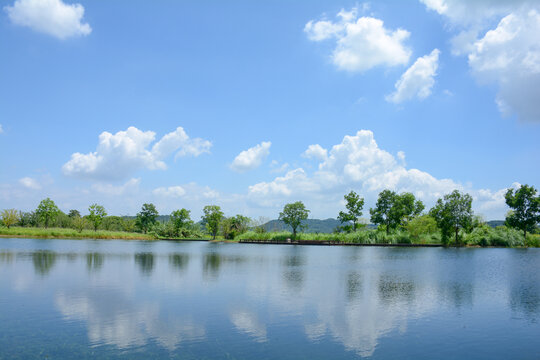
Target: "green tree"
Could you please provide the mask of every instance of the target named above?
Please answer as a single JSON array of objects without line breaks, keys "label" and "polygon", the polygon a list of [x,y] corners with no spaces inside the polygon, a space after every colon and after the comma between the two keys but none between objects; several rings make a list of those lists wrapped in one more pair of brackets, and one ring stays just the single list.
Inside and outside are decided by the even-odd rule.
[{"label": "green tree", "polygon": [[396,228],[399,226],[405,227],[408,222],[422,212],[424,208],[424,204],[420,201],[415,199],[414,194],[405,192],[406,193],[398,194],[389,190],[383,190],[379,195],[375,208],[370,209],[371,218],[371,222],[377,224],[385,226],[387,235],[391,230]]},{"label": "green tree", "polygon": [[253,221],[248,217],[240,215],[237,215],[232,217],[226,218],[222,223],[222,231],[225,239],[233,239],[237,236],[241,234],[246,232],[249,228],[250,224]]},{"label": "green tree", "polygon": [[118,216],[106,216],[103,220],[102,224],[102,228],[109,231],[122,231],[124,226],[123,225],[124,220],[122,217]]},{"label": "green tree", "polygon": [[285,205],[282,212],[280,212],[278,219],[282,221],[291,227],[293,231],[293,237],[296,238],[297,228],[303,229],[302,221],[307,219],[310,211],[306,209],[304,204],[300,201],[296,201],[298,202],[290,203]]},{"label": "green tree", "polygon": [[344,196],[346,202],[346,206],[347,212],[340,211],[338,215],[338,219],[342,224],[352,222],[352,231],[356,231],[360,226],[359,219],[362,215],[362,211],[364,204],[364,198],[360,198],[354,191],[350,191],[349,193]]},{"label": "green tree", "polygon": [[137,224],[137,220],[132,219],[123,217],[123,222],[121,223],[122,229],[122,231],[129,232],[135,232],[136,229],[138,225]]},{"label": "green tree", "polygon": [[80,217],[81,217],[81,215],[79,211],[74,209],[73,209],[69,211],[68,216],[73,219],[73,218]]},{"label": "green tree", "polygon": [[144,203],[141,210],[136,217],[136,223],[139,228],[146,234],[149,229],[156,223],[156,219],[159,214],[155,207],[155,205],[151,203]]},{"label": "green tree", "polygon": [[420,235],[427,234],[435,233],[438,229],[436,220],[432,216],[428,215],[423,215],[415,218],[408,222],[406,226],[406,230],[410,233],[410,235],[416,239],[419,239]]},{"label": "green tree", "polygon": [[506,216],[506,224],[511,227],[519,229],[523,232],[526,241],[527,231],[531,232],[535,230],[536,226],[540,221],[540,196],[537,196],[537,191],[534,187],[527,185],[523,185],[514,192],[514,189],[508,189],[505,196],[506,204],[513,210]]},{"label": "green tree", "polygon": [[215,239],[217,234],[220,227],[220,224],[224,217],[224,215],[219,206],[213,205],[209,205],[204,207],[203,211],[204,215],[202,217],[203,222],[206,224],[206,228],[208,232],[212,235],[213,239]]},{"label": "green tree", "polygon": [[19,225],[22,227],[37,227],[39,224],[39,218],[35,211],[28,212],[24,212],[20,211],[19,214]]},{"label": "green tree", "polygon": [[74,218],[73,219],[73,226],[80,234],[85,227],[86,227],[86,219],[81,217],[76,217]]},{"label": "green tree", "polygon": [[173,224],[174,229],[176,236],[180,236],[180,235],[184,236],[184,234],[181,234],[183,229],[191,228],[193,223],[190,217],[190,211],[184,208],[173,211],[171,214],[170,219]]},{"label": "green tree", "polygon": [[420,200],[416,200],[415,196],[411,193],[406,192],[396,196],[394,205],[392,211],[394,213],[393,216],[395,218],[399,225],[405,228],[408,223],[413,219],[417,217],[425,208],[424,204]]},{"label": "green tree", "polygon": [[15,209],[4,209],[0,215],[1,218],[3,223],[8,229],[13,225],[14,225],[19,221],[20,217],[19,212]]},{"label": "green tree", "polygon": [[95,232],[97,230],[99,226],[103,221],[103,220],[107,215],[107,213],[104,207],[95,203],[95,204],[90,205],[88,209],[89,213],[87,217],[92,224]]},{"label": "green tree", "polygon": [[455,243],[458,244],[459,240],[459,229],[471,230],[473,221],[472,198],[469,194],[464,194],[455,189],[451,194],[444,195],[444,199],[438,199],[436,205],[431,209],[429,213],[436,221],[438,226],[441,231],[442,238],[444,243],[448,244],[450,238],[453,232],[455,235]]},{"label": "green tree", "polygon": [[394,204],[397,194],[394,192],[386,189],[379,193],[378,199],[375,208],[370,208],[371,222],[380,225],[385,225],[386,229],[386,233],[389,234],[391,228],[394,227],[395,221],[393,217],[393,213],[391,211]]},{"label": "green tree", "polygon": [[71,218],[67,215],[61,211],[60,211],[57,216],[56,220],[55,221],[55,227],[66,228],[70,228],[72,225],[72,218]]},{"label": "green tree", "polygon": [[49,224],[54,221],[60,212],[59,208],[56,205],[50,198],[45,198],[47,199],[42,200],[38,206],[36,210],[36,214],[40,220],[44,223],[46,229],[49,225]]}]

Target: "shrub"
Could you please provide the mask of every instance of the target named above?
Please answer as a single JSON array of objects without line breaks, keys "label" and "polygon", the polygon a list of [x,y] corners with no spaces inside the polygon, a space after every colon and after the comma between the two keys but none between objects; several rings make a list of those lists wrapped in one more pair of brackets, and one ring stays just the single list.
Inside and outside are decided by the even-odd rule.
[{"label": "shrub", "polygon": [[521,233],[517,230],[509,228],[505,226],[500,226],[494,229],[486,225],[484,225],[475,229],[470,233],[465,235],[465,242],[470,245],[476,245],[484,247],[489,246],[510,247],[523,246],[523,238]]}]

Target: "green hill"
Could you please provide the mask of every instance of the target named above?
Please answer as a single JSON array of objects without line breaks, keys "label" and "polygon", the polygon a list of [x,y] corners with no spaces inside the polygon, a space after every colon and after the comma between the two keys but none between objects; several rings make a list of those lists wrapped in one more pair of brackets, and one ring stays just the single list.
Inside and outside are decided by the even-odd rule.
[{"label": "green hill", "polygon": [[[302,232],[311,233],[332,233],[341,223],[337,219],[329,218],[324,220],[316,219],[307,219],[301,223],[308,226]],[[278,231],[291,231],[292,233],[292,228],[284,223],[283,221],[277,220],[272,220],[263,225],[264,229],[269,232]],[[374,228],[377,226],[369,223],[368,228]]]}]

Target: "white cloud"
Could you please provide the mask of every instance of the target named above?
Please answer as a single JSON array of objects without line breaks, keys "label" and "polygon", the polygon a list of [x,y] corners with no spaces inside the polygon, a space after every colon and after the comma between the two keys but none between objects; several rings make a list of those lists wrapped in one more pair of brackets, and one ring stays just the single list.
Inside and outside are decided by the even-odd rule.
[{"label": "white cloud", "polygon": [[4,132],[3,129],[2,124],[0,124],[0,134]]},{"label": "white cloud", "polygon": [[438,49],[434,49],[430,54],[418,58],[412,66],[408,68],[395,85],[396,91],[386,97],[387,102],[400,103],[415,98],[424,99],[431,94],[431,90],[435,82],[434,78],[437,70],[440,51]]},{"label": "white cloud", "polygon": [[290,166],[288,163],[284,163],[280,165],[279,166],[279,162],[276,160],[272,160],[271,164],[270,165],[271,169],[270,172],[273,173],[282,173],[286,171]]},{"label": "white cloud", "polygon": [[314,145],[309,145],[307,150],[302,154],[303,157],[311,159],[316,159],[322,161],[326,159],[328,154],[328,151],[318,144],[312,144]]},{"label": "white cloud", "polygon": [[[367,204],[374,204],[379,192],[385,189],[389,189],[399,192],[411,192],[430,206],[439,198],[455,189],[467,191],[476,196],[478,191],[464,186],[449,179],[438,179],[426,172],[416,169],[406,169],[403,152],[398,152],[397,159],[388,152],[379,148],[371,131],[361,130],[356,135],[344,137],[341,143],[333,146],[326,159],[320,162],[317,170],[311,175],[301,168],[294,169],[268,182],[261,182],[249,187],[248,200],[257,205],[279,209],[286,201],[304,200],[313,211],[313,217],[331,215],[340,211],[340,201],[346,191],[353,189],[365,197]],[[485,208],[488,215],[504,213],[504,199],[501,199],[498,192],[484,191],[483,195],[475,205],[480,210],[486,202],[493,202],[493,207]]]},{"label": "white cloud", "polygon": [[231,321],[237,329],[251,336],[258,342],[267,342],[267,333],[265,324],[261,322],[258,318],[257,314],[248,310],[235,310],[230,313],[230,319]]},{"label": "white cloud", "polygon": [[[452,29],[460,31],[451,41],[453,55],[467,55],[471,71],[481,84],[494,84],[499,88],[495,102],[503,115],[517,114],[518,118],[525,121],[540,121],[540,104],[537,90],[540,85],[540,32],[540,3],[535,0],[500,0],[496,1],[482,0],[475,1],[455,0],[420,0],[430,9],[434,10],[449,20]],[[494,20],[500,22],[492,29]]]},{"label": "white cloud", "polygon": [[232,170],[239,172],[243,172],[254,169],[261,165],[262,161],[269,155],[269,150],[271,146],[271,142],[261,142],[261,143],[253,147],[243,151],[238,154],[230,166]]},{"label": "white cloud", "polygon": [[141,178],[132,178],[122,185],[117,186],[107,183],[98,183],[92,184],[92,190],[106,195],[115,196],[124,195],[128,193],[133,193],[138,190],[140,183]]},{"label": "white cloud", "polygon": [[24,177],[20,179],[19,178],[19,183],[25,187],[26,188],[33,190],[38,190],[42,188],[41,184],[36,180],[32,178],[28,177]]},{"label": "white cloud", "polygon": [[128,177],[138,170],[143,169],[153,170],[158,169],[163,170],[168,167],[163,160],[176,151],[176,156],[192,155],[197,156],[210,150],[211,142],[199,138],[193,139],[189,138],[182,127],[178,127],[175,131],[165,135],[149,150],[149,146],[155,139],[155,133],[151,131],[142,131],[134,127],[130,127],[125,131],[120,131],[113,135],[108,132],[101,133],[96,151],[87,154],[77,153],[72,154],[71,159],[63,165],[62,170],[65,175],[89,179],[106,180],[116,180]]},{"label": "white cloud", "polygon": [[354,8],[348,12],[343,10],[338,13],[338,20],[334,22],[328,20],[310,21],[306,24],[304,30],[311,41],[321,41],[329,39],[335,39],[336,45],[332,55],[333,62],[339,69],[356,72],[362,72],[377,66],[393,66],[406,64],[409,60],[411,52],[403,43],[411,34],[402,28],[392,31],[384,27],[383,20],[366,16],[358,17],[358,9]]},{"label": "white cloud", "polygon": [[400,163],[404,166],[405,164],[405,153],[402,151],[398,151],[397,154],[398,159]]},{"label": "white cloud", "polygon": [[538,0],[469,0],[420,0],[428,9],[436,11],[437,13],[446,17],[453,25],[470,26],[478,26],[490,19],[499,16],[503,16],[519,8],[538,5]]},{"label": "white cloud", "polygon": [[484,37],[474,43],[474,49],[468,56],[470,66],[473,73],[480,82],[497,84],[499,89],[496,100],[499,110],[505,115],[509,115],[515,112],[520,119],[527,121],[540,121],[540,105],[538,89],[540,88],[540,31],[540,14],[535,10],[531,10],[526,13],[513,13],[503,18],[495,29],[487,32]]},{"label": "white cloud", "polygon": [[168,187],[160,187],[153,190],[152,193],[155,195],[165,197],[173,197],[175,198],[184,196],[186,192],[184,188],[180,186],[172,186]]},{"label": "white cloud", "polygon": [[84,7],[80,4],[67,4],[60,0],[16,0],[12,6],[5,6],[4,9],[7,13],[9,18],[14,24],[29,27],[36,31],[45,33],[61,39],[78,36],[84,36],[90,34],[92,30],[88,23],[83,23],[82,19],[84,15]]}]

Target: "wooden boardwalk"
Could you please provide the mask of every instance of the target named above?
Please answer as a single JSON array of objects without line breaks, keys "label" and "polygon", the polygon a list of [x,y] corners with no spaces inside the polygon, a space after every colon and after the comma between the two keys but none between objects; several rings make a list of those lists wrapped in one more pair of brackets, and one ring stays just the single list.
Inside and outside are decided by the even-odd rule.
[{"label": "wooden boardwalk", "polygon": [[239,243],[256,244],[268,244],[291,245],[307,245],[340,246],[360,246],[383,247],[442,247],[442,244],[383,244],[379,243],[375,244],[365,243],[349,243],[337,241],[324,241],[302,240],[294,241],[270,240],[239,240]]}]

